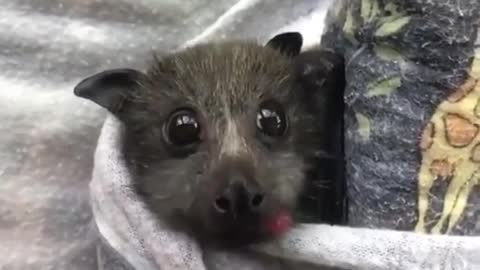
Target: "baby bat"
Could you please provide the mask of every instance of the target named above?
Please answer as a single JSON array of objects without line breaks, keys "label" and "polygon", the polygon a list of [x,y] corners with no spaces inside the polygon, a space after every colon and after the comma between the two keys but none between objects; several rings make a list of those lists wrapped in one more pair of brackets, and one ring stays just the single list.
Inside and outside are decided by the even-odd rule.
[{"label": "baby bat", "polygon": [[316,49],[302,52],[302,36],[294,31],[277,35],[263,45],[250,41],[220,41],[201,44],[163,56],[156,56],[146,72],[130,69],[116,69],[104,71],[86,78],[76,86],[74,92],[77,96],[88,99],[105,108],[122,122],[125,127],[123,150],[129,169],[134,178],[135,189],[153,213],[195,236],[200,240],[231,245],[243,245],[269,239],[285,233],[294,223],[307,220],[309,210],[315,221],[338,222],[340,209],[338,191],[341,187],[341,166],[342,124],[344,76],[343,58],[332,52]]}]

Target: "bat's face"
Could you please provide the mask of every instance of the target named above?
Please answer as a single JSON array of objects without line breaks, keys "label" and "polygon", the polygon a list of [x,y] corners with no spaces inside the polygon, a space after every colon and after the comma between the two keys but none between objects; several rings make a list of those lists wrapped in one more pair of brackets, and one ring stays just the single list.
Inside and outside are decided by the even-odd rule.
[{"label": "bat's face", "polygon": [[111,88],[108,95],[98,98],[96,102],[110,110],[124,123],[126,129],[124,152],[135,179],[135,187],[152,211],[167,220],[185,221],[194,232],[210,239],[220,239],[231,244],[246,244],[282,234],[293,224],[293,213],[304,187],[308,171],[319,164],[314,164],[314,157],[325,153],[325,112],[327,99],[319,94],[325,86],[332,88],[336,81],[327,77],[332,59],[324,58],[320,69],[307,61],[299,61],[301,37],[291,34],[272,40],[267,47],[242,42],[202,45],[159,59],[146,74],[130,70],[116,70],[96,75],[77,87],[78,91],[88,92],[85,96],[95,101],[92,85],[99,90],[109,84],[121,84]]}]

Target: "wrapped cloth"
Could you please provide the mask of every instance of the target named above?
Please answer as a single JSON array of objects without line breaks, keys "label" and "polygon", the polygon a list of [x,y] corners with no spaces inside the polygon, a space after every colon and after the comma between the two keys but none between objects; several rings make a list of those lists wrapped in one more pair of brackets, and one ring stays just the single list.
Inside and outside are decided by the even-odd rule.
[{"label": "wrapped cloth", "polygon": [[91,184],[92,206],[96,224],[102,241],[98,252],[103,270],[158,270],[202,270],[206,269],[257,270],[294,269],[310,270],[335,269],[363,269],[367,270],[394,269],[420,270],[427,269],[480,269],[480,237],[438,236],[389,230],[378,230],[307,224],[293,228],[285,237],[274,242],[252,247],[247,251],[231,253],[217,250],[203,250],[188,236],[157,221],[135,194],[120,151],[122,128],[121,124],[115,117],[109,117],[102,130],[95,156],[95,166]]},{"label": "wrapped cloth", "polygon": [[91,190],[91,198],[96,227],[102,241],[98,251],[102,269],[180,270],[227,269],[331,269],[435,269],[480,269],[480,177],[480,62],[474,57],[480,5],[477,0],[439,1],[406,0],[335,1],[328,15],[322,45],[344,55],[346,59],[346,97],[347,111],[345,116],[347,175],[347,191],[349,199],[349,227],[303,224],[294,228],[281,239],[236,252],[232,252],[202,248],[193,239],[155,219],[135,193],[120,150],[122,131],[122,125],[111,115],[105,122],[97,148]]}]

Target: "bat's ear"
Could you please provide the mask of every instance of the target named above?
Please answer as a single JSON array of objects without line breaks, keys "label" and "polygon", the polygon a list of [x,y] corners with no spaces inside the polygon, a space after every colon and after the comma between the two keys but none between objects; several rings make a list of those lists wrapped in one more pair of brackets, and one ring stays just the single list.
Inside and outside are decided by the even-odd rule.
[{"label": "bat's ear", "polygon": [[344,107],[345,72],[344,58],[340,55],[330,51],[318,49],[319,50],[311,50],[301,53],[293,59],[293,68],[294,78],[302,90],[298,93],[307,107],[316,112],[323,114],[327,111],[333,117],[339,115],[343,115]]},{"label": "bat's ear", "polygon": [[[319,91],[333,91],[329,94],[343,96],[343,92],[345,87],[345,65],[343,56],[331,51],[318,49],[316,50],[311,50],[301,53],[294,59],[293,64],[294,76],[299,83],[301,84],[303,89],[311,94],[314,94]],[[326,93],[322,93],[323,96]]]},{"label": "bat's ear", "polygon": [[146,75],[139,71],[131,69],[113,69],[98,73],[86,78],[76,85],[74,89],[74,93],[76,96],[91,100],[93,102],[101,106],[117,116],[123,112],[128,102],[132,100],[134,96],[134,93],[140,89],[142,84],[146,79]]},{"label": "bat's ear", "polygon": [[301,50],[303,43],[303,39],[302,35],[298,32],[287,32],[276,35],[267,42],[266,46],[278,50],[284,54],[290,56],[295,56],[299,54]]}]

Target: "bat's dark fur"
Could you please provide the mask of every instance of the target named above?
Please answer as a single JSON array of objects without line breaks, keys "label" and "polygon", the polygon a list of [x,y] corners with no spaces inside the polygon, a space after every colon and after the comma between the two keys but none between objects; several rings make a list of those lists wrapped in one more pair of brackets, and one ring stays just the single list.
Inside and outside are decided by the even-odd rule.
[{"label": "bat's dark fur", "polygon": [[[135,188],[153,212],[163,219],[184,224],[197,235],[206,236],[210,239],[224,239],[231,243],[246,243],[269,237],[260,227],[264,217],[275,214],[279,210],[295,213],[301,208],[322,212],[319,219],[329,222],[334,218],[332,210],[337,200],[332,178],[335,174],[331,155],[335,144],[341,144],[341,140],[333,140],[340,125],[344,74],[342,59],[330,52],[320,51],[299,52],[301,47],[301,35],[294,33],[287,33],[275,37],[265,46],[245,41],[234,41],[203,44],[169,55],[157,57],[146,73],[129,69],[105,71],[88,78],[76,86],[75,93],[81,97],[88,98],[109,110],[123,122],[126,128],[124,152],[135,181]],[[200,127],[199,142],[184,149],[173,146],[165,138],[165,126],[174,112],[184,108],[193,111]],[[276,137],[266,136],[256,126],[256,117],[262,102],[271,102],[285,113],[287,122],[285,133]],[[239,206],[227,213],[218,210],[218,198],[232,191],[236,183],[242,187],[235,195],[227,206]],[[249,206],[257,194],[257,206]],[[246,203],[241,213],[241,203]]]}]

